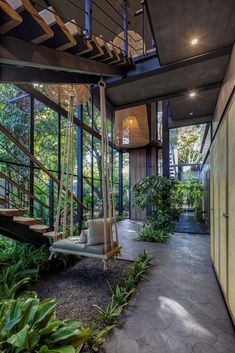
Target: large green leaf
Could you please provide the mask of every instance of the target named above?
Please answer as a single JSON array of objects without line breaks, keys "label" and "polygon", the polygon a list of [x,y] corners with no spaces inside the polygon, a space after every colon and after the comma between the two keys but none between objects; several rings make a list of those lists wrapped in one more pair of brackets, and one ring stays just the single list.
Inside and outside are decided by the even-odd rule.
[{"label": "large green leaf", "polygon": [[65,325],[65,323],[64,322],[60,320],[55,320],[57,321],[53,321],[49,322],[47,326],[39,330],[39,333],[41,336],[48,335],[52,333],[60,327]]},{"label": "large green leaf", "polygon": [[54,299],[46,299],[39,304],[38,309],[35,315],[34,326],[38,325],[38,324],[43,322],[44,325],[52,318],[56,304],[56,300]]},{"label": "large green leaf", "polygon": [[5,325],[4,324],[3,330],[6,331],[10,331],[15,325],[19,323],[22,318],[22,314],[21,305],[20,301],[14,301],[5,305],[8,307]]},{"label": "large green leaf", "polygon": [[37,311],[39,304],[39,299],[35,298],[30,298],[26,300],[23,307],[24,311],[22,319],[20,323],[20,329],[23,328],[24,325],[29,324],[30,326],[33,324],[35,315]]},{"label": "large green leaf", "polygon": [[51,349],[47,348],[49,347],[45,345],[43,346],[42,346],[38,352],[39,353],[75,353],[75,350],[73,346],[65,346]]},{"label": "large green leaf", "polygon": [[57,331],[52,334],[50,338],[51,342],[55,342],[64,341],[69,338],[74,337],[75,339],[80,332],[81,331],[77,329],[81,326],[81,322],[79,320],[78,322],[74,322],[70,324],[67,326],[59,328]]},{"label": "large green leaf", "polygon": [[7,341],[10,344],[16,347],[18,347],[24,349],[28,349],[29,347],[28,341],[28,337],[29,325],[26,325],[22,330],[15,334],[10,337]]}]

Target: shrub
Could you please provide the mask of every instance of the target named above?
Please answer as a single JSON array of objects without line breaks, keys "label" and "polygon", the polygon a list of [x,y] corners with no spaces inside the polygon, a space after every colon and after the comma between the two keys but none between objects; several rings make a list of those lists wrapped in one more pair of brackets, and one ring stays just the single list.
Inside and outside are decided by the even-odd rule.
[{"label": "shrub", "polygon": [[[123,309],[127,304],[130,296],[134,293],[136,284],[141,280],[147,279],[146,278],[145,274],[150,265],[150,263],[152,258],[145,250],[138,258],[134,263],[130,270],[128,277],[121,285],[117,285],[115,289],[110,288],[112,296],[110,301],[106,308],[103,308],[97,305],[94,305],[98,312],[98,320],[100,320],[110,327],[112,325],[116,324],[121,313]],[[97,341],[96,346],[97,348]]]},{"label": "shrub", "polygon": [[132,193],[133,205],[142,210],[151,205],[152,214],[147,220],[139,234],[139,239],[147,241],[158,241],[162,242],[166,240],[168,234],[174,230],[174,221],[178,218],[181,211],[182,201],[182,195],[181,190],[179,187],[179,183],[174,180],[159,176],[149,176],[137,182],[133,187]]},{"label": "shrub", "polygon": [[[54,260],[50,261],[48,260],[50,253],[47,247],[43,246],[39,248],[27,243],[21,243],[1,236],[0,241],[0,299],[8,298],[12,298],[29,283],[37,279],[40,274],[65,268],[70,261],[73,261],[74,258],[62,254]],[[22,280],[27,277],[27,282]]]},{"label": "shrub", "polygon": [[138,234],[138,240],[142,241],[153,242],[157,242],[161,243],[165,241],[169,236],[167,229],[162,228],[164,229],[155,228],[152,224],[151,222],[146,222],[142,228],[140,230]]},{"label": "shrub", "polygon": [[121,305],[115,303],[113,299],[111,299],[110,303],[104,309],[98,305],[94,304],[93,306],[97,309],[98,313],[98,319],[100,319],[107,325],[112,325],[117,323],[117,319],[118,317],[121,313],[124,306],[128,304],[126,303],[125,303]]},{"label": "shrub", "polygon": [[24,353],[28,352],[43,353],[55,352],[62,353],[78,353],[86,342],[92,337],[92,329],[86,329],[80,321],[69,322],[56,319],[55,308],[57,302],[53,299],[48,299],[41,301],[35,297],[29,298],[19,298],[15,300],[4,301],[0,303],[0,350],[9,353],[14,353],[19,352]]}]

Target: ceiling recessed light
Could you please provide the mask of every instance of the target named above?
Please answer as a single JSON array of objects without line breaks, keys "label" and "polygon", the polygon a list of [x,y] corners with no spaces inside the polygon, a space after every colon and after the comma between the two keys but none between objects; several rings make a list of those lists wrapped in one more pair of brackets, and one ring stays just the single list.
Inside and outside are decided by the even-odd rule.
[{"label": "ceiling recessed light", "polygon": [[193,45],[193,46],[198,44],[198,38],[193,38],[191,41],[191,45]]},{"label": "ceiling recessed light", "polygon": [[196,92],[195,91],[191,91],[189,94],[190,97],[195,97],[196,96]]},{"label": "ceiling recessed light", "polygon": [[190,112],[189,115],[191,116],[195,113],[192,112]]}]

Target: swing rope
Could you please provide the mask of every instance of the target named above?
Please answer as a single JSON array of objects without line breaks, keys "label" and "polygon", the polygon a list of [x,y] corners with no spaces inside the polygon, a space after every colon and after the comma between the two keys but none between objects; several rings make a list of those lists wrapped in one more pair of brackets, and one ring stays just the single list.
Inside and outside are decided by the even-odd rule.
[{"label": "swing rope", "polygon": [[[59,195],[57,209],[55,228],[55,241],[59,236],[59,231],[58,233],[59,226],[62,207],[62,203],[63,183],[65,177],[65,200],[64,205],[63,226],[63,230],[62,237],[64,238],[66,237],[67,219],[68,198],[69,192],[69,188],[71,185],[71,193],[70,216],[70,236],[74,235],[73,234],[73,199],[72,194],[73,196],[73,189],[72,191],[73,185],[73,92],[69,92],[69,107],[64,144],[63,157],[62,167],[60,179]],[[69,180],[69,176],[71,176],[71,180]],[[66,171],[64,170],[66,165]]]},{"label": "swing rope", "polygon": [[[119,246],[117,225],[115,213],[115,202],[112,181],[112,175],[110,159],[110,149],[108,135],[107,113],[106,109],[105,88],[105,84],[102,78],[99,83],[100,95],[101,117],[101,149],[102,159],[101,163],[102,167],[102,186],[103,208],[104,240],[104,251],[106,255],[110,249],[112,250],[114,245],[113,236],[113,222],[115,225],[115,232],[116,238],[115,247]],[[66,128],[62,167],[60,181],[59,193],[55,227],[55,241],[59,236],[59,232],[58,232],[62,207],[63,182],[65,178],[65,190],[63,222],[63,229],[62,238],[67,238],[67,224],[68,218],[69,198],[69,189],[72,196],[73,194],[73,169],[74,165],[73,161],[74,153],[73,112],[74,94],[71,89],[69,93],[69,105],[68,118]],[[69,224],[70,230],[69,234],[71,238],[73,235],[74,210],[73,203],[73,198],[71,195],[70,204],[70,211]],[[110,239],[108,239],[108,226],[110,227],[109,231]]]},{"label": "swing rope", "polygon": [[109,191],[113,191],[111,167],[110,158],[110,151],[108,135],[107,114],[106,110],[105,89],[105,84],[102,78],[99,83],[100,93],[101,117],[101,130],[102,160],[102,186],[103,206],[104,228],[104,235],[105,253],[107,253],[108,249],[107,228],[108,224],[107,220],[107,216],[109,217],[110,237],[110,243],[111,249],[113,248],[112,225],[112,220],[114,220],[115,227],[116,243],[118,247],[118,232],[116,219],[115,212],[115,206],[114,193]]}]

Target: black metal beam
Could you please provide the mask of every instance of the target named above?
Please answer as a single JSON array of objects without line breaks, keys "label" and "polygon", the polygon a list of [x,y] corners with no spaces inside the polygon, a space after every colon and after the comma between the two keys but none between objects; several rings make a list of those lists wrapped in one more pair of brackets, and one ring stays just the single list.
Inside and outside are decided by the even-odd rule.
[{"label": "black metal beam", "polygon": [[169,145],[169,130],[168,123],[169,109],[167,101],[166,100],[162,102],[162,116],[163,136],[163,146],[162,150],[163,170],[163,176],[169,178],[169,165],[170,155],[169,157],[170,152]]},{"label": "black metal beam", "polygon": [[[152,149],[151,145],[148,145],[146,148],[146,176],[151,176],[152,174]],[[152,113],[151,104],[148,104],[147,107],[148,128],[149,132],[149,140],[151,143],[152,139]],[[151,216],[152,212],[152,206],[150,205],[148,205],[146,209],[147,217]]]},{"label": "black metal beam", "polygon": [[17,66],[32,67],[40,69],[48,69],[58,71],[62,71],[78,73],[91,74],[101,76],[101,75],[110,77],[115,76],[123,76],[123,72],[120,68],[110,65],[92,60],[79,56],[70,54],[65,52],[26,42],[22,40],[4,35],[0,36],[0,63],[13,65]]},{"label": "black metal beam", "polygon": [[17,67],[10,65],[0,64],[0,68],[1,74],[0,81],[6,83],[66,83],[70,83],[93,84],[97,84],[100,78],[96,75],[92,75],[72,73],[61,71],[57,71],[45,69],[29,68],[21,67]]},{"label": "black metal beam", "polygon": [[[30,152],[33,156],[34,154],[34,99],[32,95],[30,95],[30,139],[29,144]],[[29,189],[31,194],[34,195],[34,164],[30,159],[30,169],[29,184],[30,182]],[[29,206],[30,210],[30,216],[33,217],[34,215],[34,202],[33,198],[30,198]]]},{"label": "black metal beam", "polygon": [[198,63],[206,61],[222,56],[230,54],[232,50],[233,46],[234,45],[229,45],[229,46],[218,49],[205,53],[198,55],[185,59],[165,65],[162,66],[156,69],[136,75],[130,76],[124,79],[116,80],[108,84],[107,85],[107,89],[119,86],[121,85],[122,86],[128,83],[139,80],[144,79],[148,77],[156,76],[163,73],[173,71],[180,68],[192,65]]},{"label": "black metal beam", "polygon": [[[167,94],[156,96],[151,97],[143,100],[134,101],[127,104],[124,104],[119,106],[115,106],[113,107],[114,111],[137,106],[140,105],[147,104],[159,101],[166,100],[171,100],[169,99],[185,96],[188,94],[188,90],[184,91],[171,92]],[[222,82],[217,82],[213,83],[203,86],[197,87],[193,87],[193,89],[199,93],[206,91],[211,90],[222,87],[223,82],[221,81]]]},{"label": "black metal beam", "polygon": [[207,115],[209,116],[196,116],[192,118],[182,119],[176,120],[172,120],[171,117],[168,119],[168,125],[169,129],[177,128],[182,127],[188,126],[195,125],[203,124],[211,122],[213,120],[213,116],[211,115]]},{"label": "black metal beam", "polygon": [[[78,126],[77,129],[77,197],[78,199],[82,204],[83,200],[83,132],[81,126]],[[83,208],[78,205],[77,206],[77,218],[79,229],[80,230],[81,230],[83,218]],[[77,115],[79,120],[83,121],[83,107],[82,105],[78,105],[77,110]]]},{"label": "black metal beam", "polygon": [[119,153],[119,193],[118,197],[119,201],[119,215],[123,215],[123,153],[121,150]]}]

